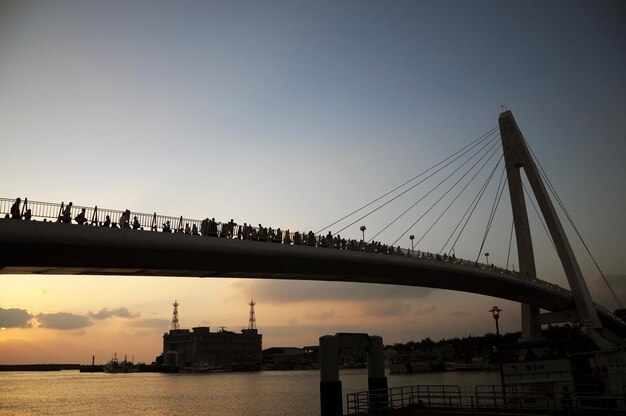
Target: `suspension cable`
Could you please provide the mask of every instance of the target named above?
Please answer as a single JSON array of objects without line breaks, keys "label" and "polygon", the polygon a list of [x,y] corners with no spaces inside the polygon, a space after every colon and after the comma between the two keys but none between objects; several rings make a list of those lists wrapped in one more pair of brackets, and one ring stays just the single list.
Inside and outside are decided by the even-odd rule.
[{"label": "suspension cable", "polygon": [[511,250],[512,240],[514,225],[514,221],[512,218],[511,224],[511,228],[509,242],[507,258],[506,266],[505,269],[508,270],[509,261],[510,257]]},{"label": "suspension cable", "polygon": [[505,166],[503,166],[502,171],[501,177],[497,187],[496,194],[492,207],[481,245],[478,251],[476,262],[480,259],[480,255],[483,249],[495,215],[497,209],[507,181],[503,181],[505,172]]},{"label": "suspension cable", "polygon": [[[456,173],[466,164],[477,155],[484,149],[485,148],[481,149],[469,158],[464,162],[445,178],[424,195],[417,201],[396,218],[392,221],[380,231],[371,238],[368,242],[370,242],[379,235],[387,229],[398,220],[413,208],[452,176]],[[488,153],[493,151],[491,150],[499,143],[495,142],[491,146],[461,177],[444,195],[444,196],[462,180],[468,172],[472,170]],[[406,232],[396,240],[392,245],[394,245]]]},{"label": "suspension cable", "polygon": [[547,174],[544,170],[539,160],[534,153],[532,149],[528,144],[522,135],[522,140],[525,142],[526,146],[530,151],[533,159],[539,168],[539,172],[548,185],[549,190],[550,190],[564,213],[570,224],[586,250],[604,281],[620,308],[623,308],[623,304],[617,296],[614,290],[598,264],[583,238],[566,208],[551,182]]},{"label": "suspension cable", "polygon": [[[396,244],[398,240],[400,240],[407,233],[422,219],[453,189],[461,180],[465,178],[468,173],[488,154],[485,154],[471,167],[467,170],[463,176],[455,183],[438,199],[408,228],[391,244],[392,246]],[[479,171],[487,164],[496,153],[498,149],[494,149],[492,152],[493,147],[488,151],[492,151],[491,155],[487,159],[481,167]]]},{"label": "suspension cable", "polygon": [[[444,169],[464,155],[465,154],[458,156],[450,162],[445,165],[410,187],[386,202],[380,205],[376,208],[370,211],[356,220],[331,235],[336,235],[377,211],[390,203],[414,188],[427,180],[439,172]],[[486,147],[493,143],[498,137],[496,136],[488,141],[478,152],[480,152]]]},{"label": "suspension cable", "polygon": [[463,232],[484,193],[502,159],[503,159],[504,155],[502,155],[498,162],[494,167],[482,187],[482,188],[476,196],[461,219],[444,245],[439,253],[443,251],[454,234],[463,221],[463,220],[467,215],[467,218],[455,241],[452,245],[450,251],[454,250],[455,246]]},{"label": "suspension cable", "polygon": [[380,200],[399,189],[410,183],[446,161],[467,149],[472,149],[497,131],[498,127],[497,125],[467,145],[455,152],[436,164],[400,185],[381,196],[334,222],[324,227],[315,233],[317,234],[329,228]]},{"label": "suspension cable", "polygon": [[[450,235],[444,244],[444,245],[438,253],[439,254],[444,253],[445,248],[453,237],[463,221],[468,214],[471,209],[477,201],[481,194],[481,193],[488,183],[486,182],[479,188],[478,192],[455,227]],[[454,248],[452,248],[447,252],[452,252]]]},{"label": "suspension cable", "polygon": [[469,181],[465,185],[461,190],[440,215],[426,231],[422,236],[414,245],[419,245],[419,244],[433,228],[438,222],[447,212],[461,195],[465,191],[478,175],[487,164],[486,161],[477,171]]},{"label": "suspension cable", "polygon": [[535,204],[533,199],[532,199],[530,194],[527,189],[525,184],[522,181],[523,188],[535,211],[549,239],[552,244],[553,247],[557,253],[558,254],[555,243],[554,242],[551,235],[548,230],[543,218]]}]

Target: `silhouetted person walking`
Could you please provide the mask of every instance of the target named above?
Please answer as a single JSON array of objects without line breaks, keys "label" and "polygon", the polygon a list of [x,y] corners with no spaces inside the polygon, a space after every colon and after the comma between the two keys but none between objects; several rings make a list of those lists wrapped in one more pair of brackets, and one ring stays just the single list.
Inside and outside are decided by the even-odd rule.
[{"label": "silhouetted person walking", "polygon": [[63,218],[63,222],[68,224],[71,223],[72,218],[71,214],[71,210],[73,203],[71,202],[69,202],[64,212]]},{"label": "silhouetted person walking", "polygon": [[14,219],[21,219],[20,208],[21,199],[18,196],[15,201],[11,208],[11,218]]},{"label": "silhouetted person walking", "polygon": [[75,221],[80,225],[82,225],[86,222],[85,213],[85,208],[82,208],[81,212],[75,217]]}]

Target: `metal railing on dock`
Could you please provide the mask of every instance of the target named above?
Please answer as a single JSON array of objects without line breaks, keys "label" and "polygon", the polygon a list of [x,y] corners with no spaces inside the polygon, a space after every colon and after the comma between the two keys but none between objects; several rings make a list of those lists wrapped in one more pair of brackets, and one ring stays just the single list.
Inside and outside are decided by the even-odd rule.
[{"label": "metal railing on dock", "polygon": [[[451,385],[416,385],[352,393],[347,394],[347,415],[367,415],[378,414],[383,411],[404,409],[408,412],[428,411],[432,413],[466,412],[472,414],[514,414],[519,415],[556,414],[560,415],[577,414],[626,415],[626,397],[622,395],[598,395],[597,386],[571,386],[567,389],[563,389],[564,386],[542,385],[507,386],[505,396],[500,385],[486,385],[476,386],[474,395],[463,395],[459,386]],[[381,403],[386,404],[381,410]]]}]

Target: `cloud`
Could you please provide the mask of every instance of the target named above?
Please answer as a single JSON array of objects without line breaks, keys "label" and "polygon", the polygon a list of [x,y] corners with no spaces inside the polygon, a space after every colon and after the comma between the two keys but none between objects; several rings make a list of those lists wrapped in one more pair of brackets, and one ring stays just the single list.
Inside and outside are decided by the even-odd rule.
[{"label": "cloud", "polygon": [[51,329],[66,330],[74,330],[84,328],[92,325],[92,324],[88,317],[65,312],[58,312],[60,313],[47,314],[39,313],[36,317],[39,324],[39,327]]},{"label": "cloud", "polygon": [[329,319],[335,316],[335,311],[333,310],[329,310],[327,311],[320,311],[316,313],[308,312],[305,315],[306,318],[308,318],[316,320],[324,320]]},{"label": "cloud", "polygon": [[112,317],[117,317],[128,318],[133,319],[138,317],[141,315],[138,313],[132,313],[125,307],[120,307],[120,308],[109,310],[108,308],[104,308],[99,311],[95,313],[91,312],[88,313],[89,316],[94,319],[103,320]]},{"label": "cloud", "polygon": [[371,284],[347,282],[321,282],[277,280],[254,280],[237,282],[231,286],[240,290],[248,298],[261,299],[265,302],[280,303],[327,300],[358,300],[409,299],[422,298],[428,296],[432,289],[427,288],[409,287],[393,285]]},{"label": "cloud", "polygon": [[27,310],[14,308],[8,309],[0,308],[0,327],[5,328],[28,328],[32,327],[31,321],[34,315],[29,314]]},{"label": "cloud", "polygon": [[413,315],[417,316],[429,314],[432,312],[433,312],[437,309],[436,308],[433,304],[432,306],[421,308],[413,312]]},{"label": "cloud", "polygon": [[139,328],[143,328],[158,329],[166,331],[170,328],[171,321],[166,319],[152,318],[147,318],[145,319],[140,319],[130,322],[128,325],[132,327]]},{"label": "cloud", "polygon": [[385,302],[376,304],[368,303],[364,306],[364,312],[366,315],[387,316],[399,316],[408,314],[412,308],[408,304],[399,302]]}]

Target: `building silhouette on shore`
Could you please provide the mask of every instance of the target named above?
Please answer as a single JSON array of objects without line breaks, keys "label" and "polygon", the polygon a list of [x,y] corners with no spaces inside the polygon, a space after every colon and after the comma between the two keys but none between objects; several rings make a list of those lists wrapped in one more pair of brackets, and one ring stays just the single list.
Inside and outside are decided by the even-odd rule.
[{"label": "building silhouette on shore", "polygon": [[196,371],[241,370],[254,370],[260,368],[262,356],[262,335],[257,332],[254,316],[254,302],[251,301],[250,323],[248,329],[242,329],[240,333],[229,331],[222,327],[216,332],[212,332],[209,327],[195,327],[191,330],[179,328],[177,308],[179,303],[175,302],[171,330],[163,335],[163,358],[166,365],[176,366],[183,370]]}]

